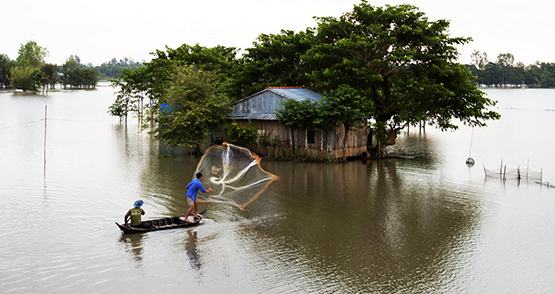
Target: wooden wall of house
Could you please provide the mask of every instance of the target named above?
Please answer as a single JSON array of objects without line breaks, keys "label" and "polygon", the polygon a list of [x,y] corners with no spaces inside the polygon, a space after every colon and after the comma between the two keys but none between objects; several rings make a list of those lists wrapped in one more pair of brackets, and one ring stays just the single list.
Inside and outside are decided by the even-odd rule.
[{"label": "wooden wall of house", "polygon": [[[290,158],[294,157],[312,160],[335,160],[361,156],[367,149],[367,139],[368,131],[366,127],[356,129],[348,132],[346,139],[346,144],[344,144],[345,134],[343,126],[325,131],[309,129],[297,129],[291,132],[291,129],[284,127],[278,121],[272,120],[256,120],[254,121],[238,121],[240,125],[244,126],[249,125],[256,127],[259,133],[264,138],[260,141],[264,141],[255,152],[262,156],[266,156],[272,158]],[[309,132],[314,132],[313,142],[309,142]]]}]

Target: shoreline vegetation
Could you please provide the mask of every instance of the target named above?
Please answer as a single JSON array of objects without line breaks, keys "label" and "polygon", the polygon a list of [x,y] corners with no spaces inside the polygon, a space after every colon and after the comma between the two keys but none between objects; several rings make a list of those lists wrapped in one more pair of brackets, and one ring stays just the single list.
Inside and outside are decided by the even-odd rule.
[{"label": "shoreline vegetation", "polygon": [[479,90],[486,88],[555,88],[555,64],[542,62],[527,66],[517,61],[511,53],[498,54],[496,61],[489,61],[486,53],[474,51],[471,64],[459,64],[457,47],[469,42],[470,38],[449,36],[449,20],[430,21],[424,12],[412,5],[374,6],[363,0],[341,16],[317,17],[315,26],[297,32],[288,30],[275,34],[260,34],[251,47],[243,50],[224,46],[207,47],[197,44],[154,50],[151,61],[141,63],[128,59],[113,59],[98,66],[83,64],[78,56],[72,54],[63,65],[45,63],[47,50],[32,40],[21,45],[16,60],[0,53],[0,90],[8,89],[19,95],[42,93],[64,89],[95,89],[100,79],[109,80],[117,90],[116,99],[107,111],[126,123],[129,115],[134,114],[142,127],[151,127],[158,138],[172,145],[199,146],[223,141],[248,146],[273,146],[291,144],[288,138],[273,137],[251,126],[240,125],[228,119],[227,115],[236,101],[272,86],[293,86],[311,89],[324,95],[322,101],[286,101],[282,109],[275,113],[282,125],[294,132],[311,129],[328,134],[332,129],[343,128],[343,135],[354,129],[367,128],[368,154],[375,158],[385,158],[385,147],[394,144],[398,132],[408,126],[418,126],[424,122],[444,130],[457,128],[456,122],[478,127],[485,126],[487,121],[499,119],[500,115],[491,109],[496,103]]},{"label": "shoreline vegetation", "polygon": [[474,51],[471,56],[472,63],[466,66],[476,77],[476,81],[481,87],[492,88],[555,88],[555,63],[539,62],[529,65],[525,65],[521,62],[516,62],[512,53],[503,53],[498,55],[495,61],[489,61],[486,52]]},{"label": "shoreline vegetation", "polygon": [[318,17],[316,25],[297,32],[284,30],[277,34],[260,34],[251,47],[239,52],[237,48],[221,46],[210,47],[184,44],[176,48],[166,48],[154,51],[152,60],[133,70],[124,70],[114,84],[119,90],[109,112],[125,121],[130,114],[135,114],[140,124],[150,125],[158,138],[173,145],[197,146],[225,141],[245,146],[295,146],[292,138],[280,138],[261,132],[252,125],[239,125],[227,117],[234,102],[270,87],[303,87],[321,93],[324,98],[320,101],[306,101],[287,100],[276,114],[281,124],[290,129],[292,134],[310,129],[334,135],[334,129],[343,128],[343,134],[362,127],[370,130],[366,136],[368,152],[373,158],[384,158],[386,145],[394,145],[397,133],[407,126],[419,125],[424,121],[443,130],[456,129],[458,121],[471,126],[486,126],[486,121],[498,119],[500,115],[491,109],[496,103],[479,90],[476,78],[468,67],[458,62],[457,46],[470,42],[470,38],[449,36],[449,20],[430,21],[417,7],[410,5],[398,5],[374,6],[363,0],[350,11],[339,16]]},{"label": "shoreline vegetation", "polygon": [[86,90],[94,89],[97,85],[100,79],[108,80],[118,77],[124,69],[137,68],[142,64],[128,58],[124,58],[119,60],[113,59],[98,66],[94,66],[91,64],[83,64],[77,55],[71,55],[64,64],[58,65],[44,62],[48,53],[47,49],[41,46],[34,41],[29,41],[24,44],[21,44],[18,52],[18,56],[15,60],[11,60],[7,55],[0,53],[0,90],[12,90],[16,94],[20,94],[20,90],[26,93],[36,94],[40,93],[46,95],[49,91],[56,90],[56,85],[63,89]]}]

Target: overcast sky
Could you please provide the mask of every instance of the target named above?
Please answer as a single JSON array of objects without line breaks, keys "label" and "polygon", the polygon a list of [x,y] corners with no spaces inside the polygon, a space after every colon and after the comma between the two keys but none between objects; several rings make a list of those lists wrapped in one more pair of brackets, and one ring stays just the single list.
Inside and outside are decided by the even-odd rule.
[{"label": "overcast sky", "polygon": [[[50,51],[46,61],[61,64],[71,54],[77,54],[84,63],[98,64],[113,58],[130,57],[139,61],[150,59],[149,52],[167,46],[174,47],[184,43],[212,46],[219,44],[247,49],[260,33],[277,33],[281,29],[301,30],[315,24],[312,16],[338,16],[342,13],[351,10],[354,0],[213,0],[198,1],[178,0],[3,0],[0,4],[0,20],[2,27],[0,38],[0,52],[15,58],[20,44],[33,39]],[[473,37],[473,42],[460,48],[461,61],[468,63],[472,50],[485,51],[492,61],[498,53],[509,52],[514,54],[516,60],[529,64],[538,60],[555,62],[555,41],[553,30],[555,26],[555,1],[539,0],[527,1],[503,0],[471,0],[459,1],[437,0],[369,1],[375,5],[409,3],[417,6],[433,20],[441,18],[451,20],[451,35]]]}]

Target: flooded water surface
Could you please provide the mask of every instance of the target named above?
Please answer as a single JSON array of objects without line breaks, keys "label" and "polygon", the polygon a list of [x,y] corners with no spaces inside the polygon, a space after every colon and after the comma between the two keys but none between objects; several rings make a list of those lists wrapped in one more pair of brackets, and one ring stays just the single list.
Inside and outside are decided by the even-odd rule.
[{"label": "flooded water surface", "polygon": [[[147,218],[182,214],[186,207],[184,191],[197,163],[196,159],[162,146],[145,131],[140,131],[132,118],[127,128],[106,112],[113,99],[113,88],[102,87],[94,91],[68,91],[52,93],[48,97],[0,94],[0,293],[74,293],[86,290],[96,293],[199,293],[270,293],[389,292],[550,293],[555,291],[555,191],[532,180],[502,180],[484,177],[484,168],[498,170],[502,160],[507,169],[520,167],[542,172],[542,181],[555,181],[555,138],[552,134],[555,123],[555,90],[487,90],[488,95],[500,102],[495,106],[502,115],[501,120],[489,123],[487,128],[462,128],[452,132],[441,132],[428,127],[424,133],[414,128],[399,135],[397,150],[418,155],[415,159],[391,159],[383,161],[328,164],[263,161],[264,168],[280,177],[250,209],[244,212],[225,204],[208,204],[204,224],[195,228],[126,235],[115,226],[136,199],[143,199]],[[43,175],[44,105],[48,107],[46,178]],[[471,169],[464,164],[470,153],[477,163]]]}]

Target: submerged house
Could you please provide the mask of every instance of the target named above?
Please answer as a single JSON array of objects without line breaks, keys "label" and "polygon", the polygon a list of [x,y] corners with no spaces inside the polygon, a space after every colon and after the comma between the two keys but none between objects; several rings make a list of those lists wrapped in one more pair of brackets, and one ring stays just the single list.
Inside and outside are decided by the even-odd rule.
[{"label": "submerged house", "polygon": [[235,121],[242,126],[252,125],[256,128],[261,138],[257,153],[263,156],[274,158],[289,158],[294,157],[312,160],[335,160],[361,156],[366,152],[368,131],[366,127],[350,130],[346,137],[343,125],[327,130],[319,130],[314,128],[290,129],[283,126],[278,119],[275,112],[281,108],[283,102],[287,99],[293,99],[299,101],[308,100],[317,101],[321,99],[322,95],[309,89],[301,87],[269,87],[234,103],[232,112],[228,115],[229,119]]}]

